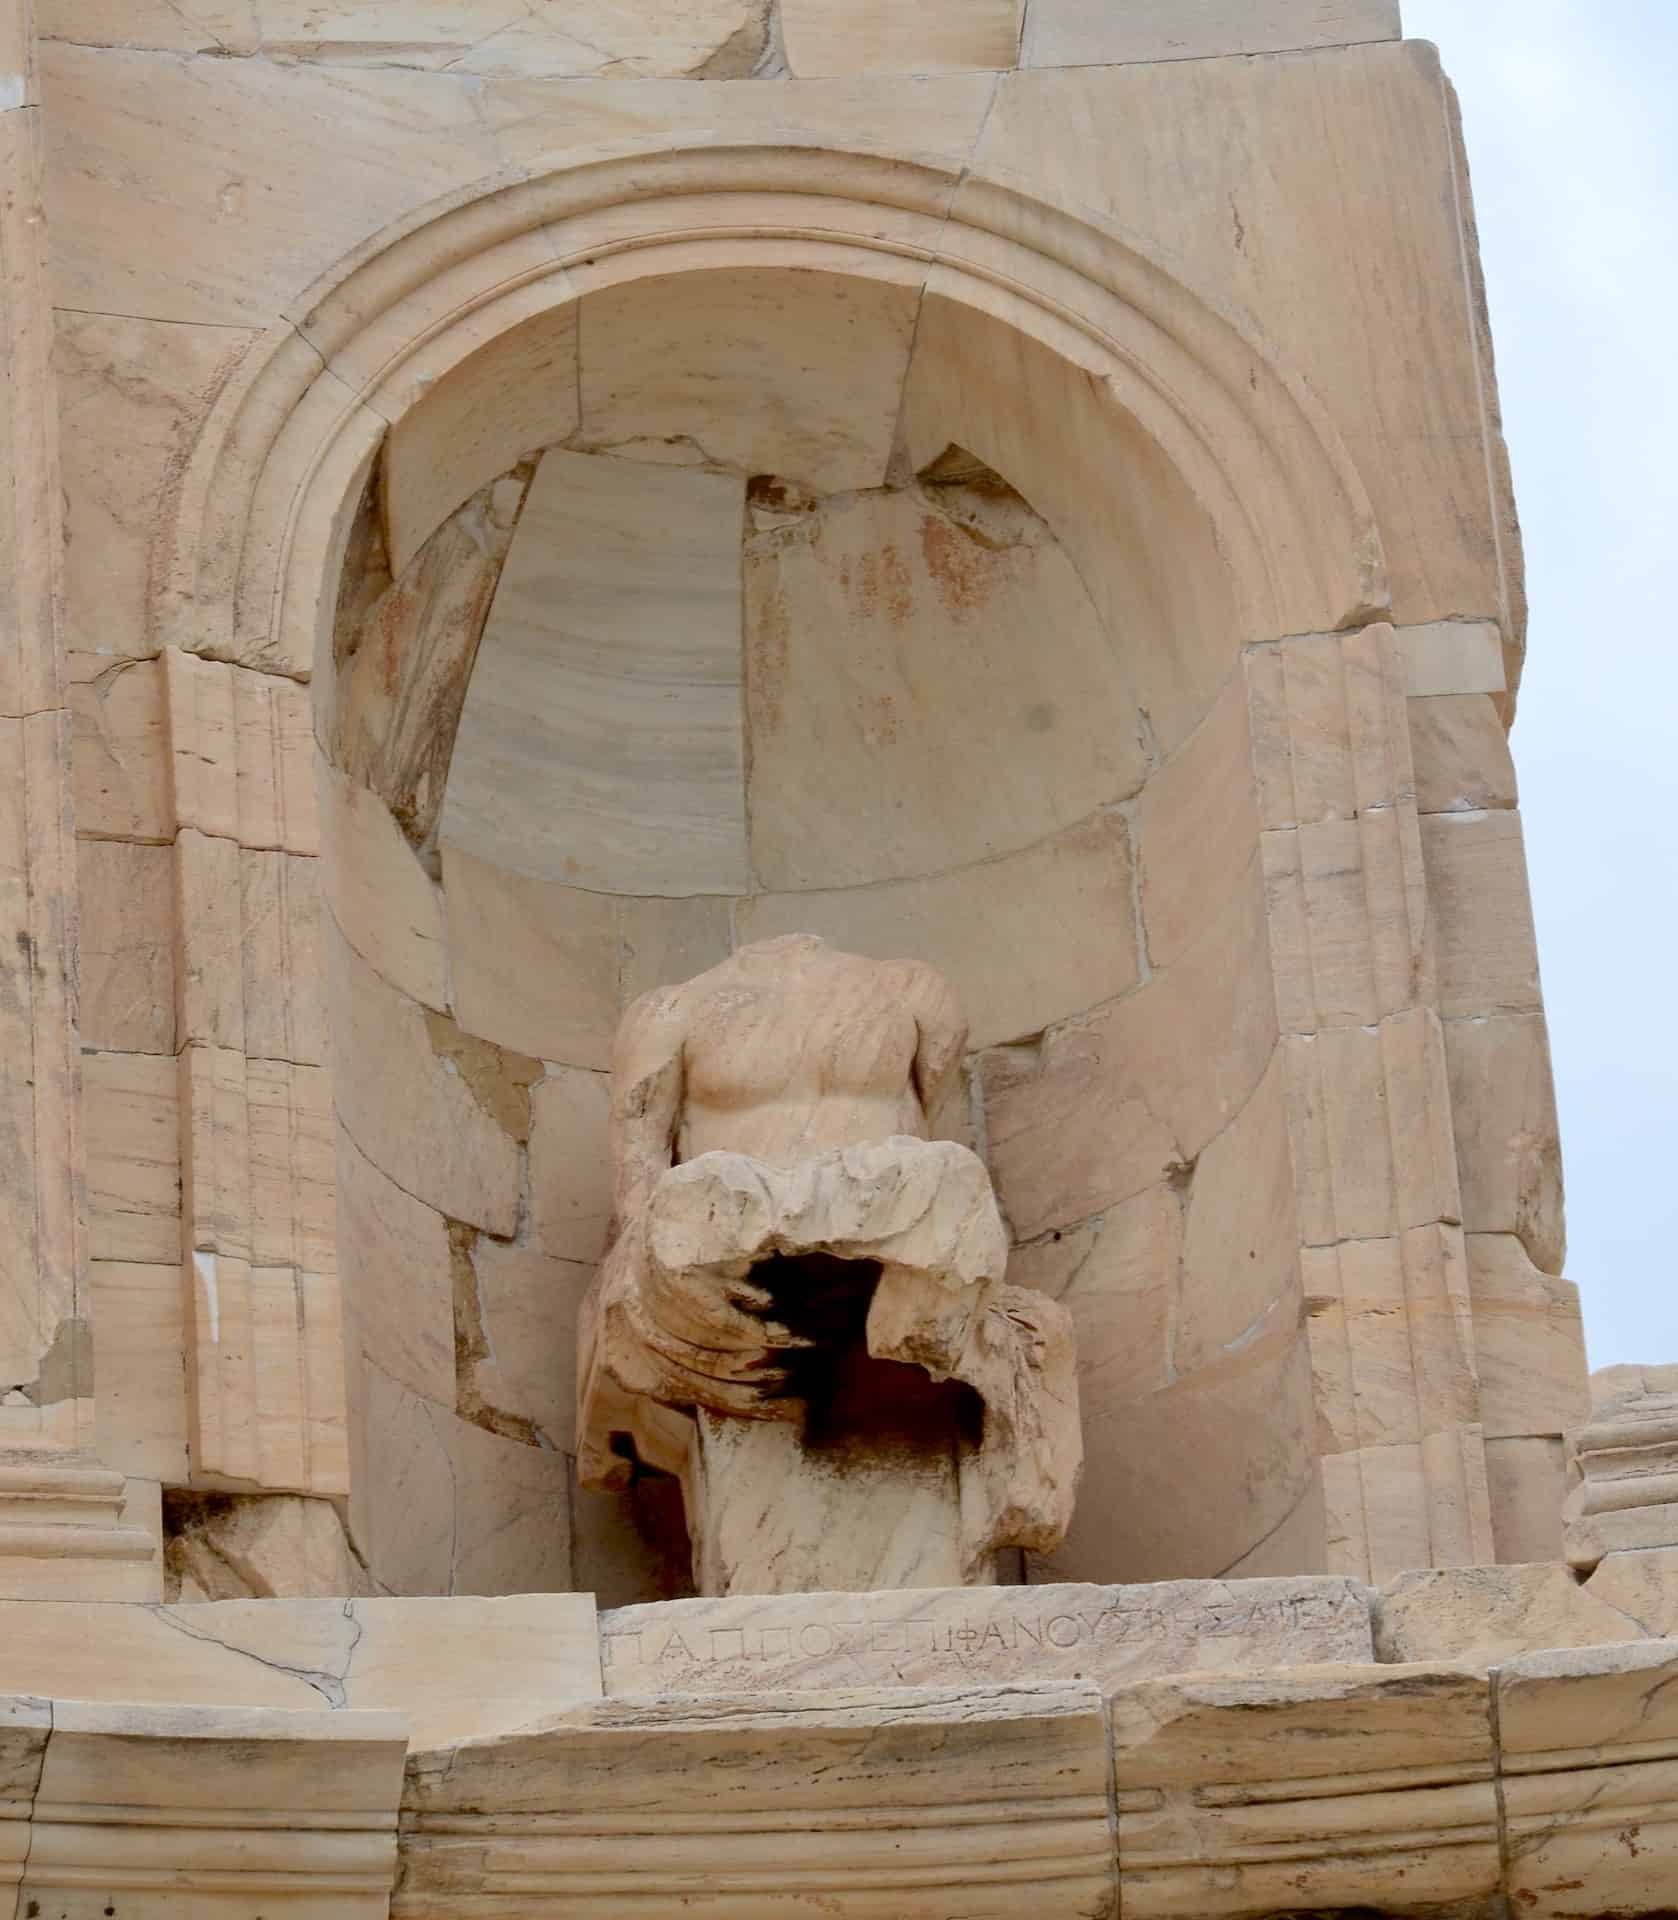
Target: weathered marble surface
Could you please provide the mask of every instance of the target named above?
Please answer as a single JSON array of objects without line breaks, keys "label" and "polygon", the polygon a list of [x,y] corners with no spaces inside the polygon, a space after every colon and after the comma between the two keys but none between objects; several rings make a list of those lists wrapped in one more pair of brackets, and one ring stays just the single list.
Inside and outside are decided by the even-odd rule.
[{"label": "weathered marble surface", "polygon": [[1489,1682],[1446,1666],[1382,1668],[1339,1664],[1263,1673],[1183,1676],[1150,1681],[1120,1691],[1112,1705],[1122,1911],[1133,1920],[1185,1920],[1366,1909],[1388,1914],[1489,1911],[1500,1887],[1499,1820]]},{"label": "weathered marble surface", "polygon": [[1017,1920],[1023,1899],[1052,1920],[1113,1920],[1116,1912],[1103,1703],[1094,1688],[1066,1685],[897,1691],[863,1687],[790,1700],[774,1694],[737,1693],[704,1700],[609,1701],[568,1713],[508,1738],[412,1759],[404,1792],[404,1879],[391,1911],[405,1920],[453,1920],[462,1912],[505,1920],[568,1910],[620,1919],[679,1911],[709,1920],[774,1920],[802,1909],[866,1920]]},{"label": "weathered marble surface", "polygon": [[[1054,1549],[1066,1533],[1082,1454],[1070,1316],[1044,1295],[1003,1282],[1007,1240],[985,1167],[965,1146],[920,1138],[960,1055],[966,1031],[945,985],[929,967],[840,954],[813,935],[752,944],[686,986],[645,996],[625,1015],[614,1057],[615,1237],[582,1309],[579,1421],[585,1484],[622,1484],[642,1404],[698,1419],[685,1459],[652,1461],[683,1473],[698,1584],[708,1593],[931,1586],[988,1580],[998,1548]],[[925,1393],[922,1378],[970,1390],[977,1409]]]},{"label": "weathered marble surface", "polygon": [[1605,1368],[1591,1378],[1592,1417],[1589,1423],[1568,1435],[1570,1490],[1565,1506],[1567,1558],[1573,1566],[1588,1570],[1619,1553],[1678,1548],[1678,1366]]},{"label": "weathered marble surface", "polygon": [[398,1710],[405,1715],[416,1751],[508,1729],[602,1694],[595,1609],[590,1595],[537,1594],[495,1598],[474,1597],[247,1600],[155,1606],[0,1601],[0,1690],[33,1691],[86,1701],[166,1707],[189,1704],[296,1712]]},{"label": "weathered marble surface", "polygon": [[1366,1661],[1372,1657],[1367,1592],[1344,1578],[1305,1576],[1287,1579],[1103,1587],[1062,1585],[692,1600],[612,1610],[600,1618],[607,1694],[696,1693],[865,1686],[1027,1685],[1084,1681],[1106,1688],[1160,1673]]}]

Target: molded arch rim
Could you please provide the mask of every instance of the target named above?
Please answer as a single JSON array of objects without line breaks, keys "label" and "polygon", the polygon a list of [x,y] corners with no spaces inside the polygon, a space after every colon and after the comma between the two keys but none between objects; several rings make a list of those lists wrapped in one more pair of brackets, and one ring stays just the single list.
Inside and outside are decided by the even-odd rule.
[{"label": "molded arch rim", "polygon": [[767,265],[894,278],[980,309],[1085,369],[1159,446],[1208,515],[1236,586],[1245,642],[1360,625],[1388,606],[1379,537],[1366,492],[1333,425],[1300,376],[1285,370],[1254,327],[1203,298],[1110,222],[1048,202],[1007,176],[981,178],[918,161],[821,147],[701,146],[573,156],[545,171],[498,177],[445,198],[371,237],[296,302],[219,396],[183,469],[161,531],[151,618],[155,642],[308,679],[325,640],[349,516],[387,430],[463,360],[518,324],[607,287],[684,272]]}]

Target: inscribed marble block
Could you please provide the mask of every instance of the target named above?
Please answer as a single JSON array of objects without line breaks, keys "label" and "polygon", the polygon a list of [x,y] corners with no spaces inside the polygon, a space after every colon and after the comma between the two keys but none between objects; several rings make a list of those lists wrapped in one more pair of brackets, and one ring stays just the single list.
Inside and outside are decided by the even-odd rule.
[{"label": "inscribed marble block", "polygon": [[1081,1680],[1109,1687],[1148,1673],[1371,1658],[1369,1608],[1363,1589],[1340,1577],[1301,1578],[1110,1587],[1065,1585],[692,1600],[618,1609],[601,1617],[607,1693],[723,1693],[749,1688],[802,1690],[889,1684],[904,1686],[1018,1685]]}]

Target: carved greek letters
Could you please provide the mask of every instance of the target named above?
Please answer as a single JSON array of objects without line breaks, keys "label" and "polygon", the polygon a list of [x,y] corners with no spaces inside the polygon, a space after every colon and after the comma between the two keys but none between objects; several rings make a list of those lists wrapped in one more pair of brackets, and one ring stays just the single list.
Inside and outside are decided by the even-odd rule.
[{"label": "carved greek letters", "polygon": [[619,1610],[601,1621],[608,1691],[749,1691],[782,1687],[1128,1678],[1175,1671],[1371,1657],[1368,1603],[1361,1589],[1339,1578],[1235,1583],[1178,1583],[1146,1588],[1059,1587],[949,1590],[861,1596],[798,1596],[689,1602]]}]

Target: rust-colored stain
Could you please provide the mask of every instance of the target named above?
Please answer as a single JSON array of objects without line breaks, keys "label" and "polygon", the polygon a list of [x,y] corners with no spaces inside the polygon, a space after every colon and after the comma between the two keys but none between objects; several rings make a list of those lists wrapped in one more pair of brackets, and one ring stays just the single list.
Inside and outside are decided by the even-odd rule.
[{"label": "rust-colored stain", "polygon": [[849,557],[841,558],[839,570],[840,587],[852,600],[859,614],[868,619],[878,618],[882,613],[895,624],[905,624],[913,612],[913,584],[910,569],[894,542],[886,541],[876,550],[857,556],[854,565]]},{"label": "rust-colored stain", "polygon": [[772,729],[779,724],[783,712],[790,650],[790,621],[785,594],[772,561],[748,559],[746,587],[746,665],[748,696],[753,722]]},{"label": "rust-colored stain", "polygon": [[928,572],[946,609],[957,619],[973,613],[987,601],[993,589],[990,551],[937,514],[929,512],[922,516],[921,544]]},{"label": "rust-colored stain", "polygon": [[376,650],[375,664],[383,691],[387,697],[394,699],[400,687],[405,638],[417,621],[420,613],[412,584],[399,583],[388,590],[373,614],[373,639]]}]

